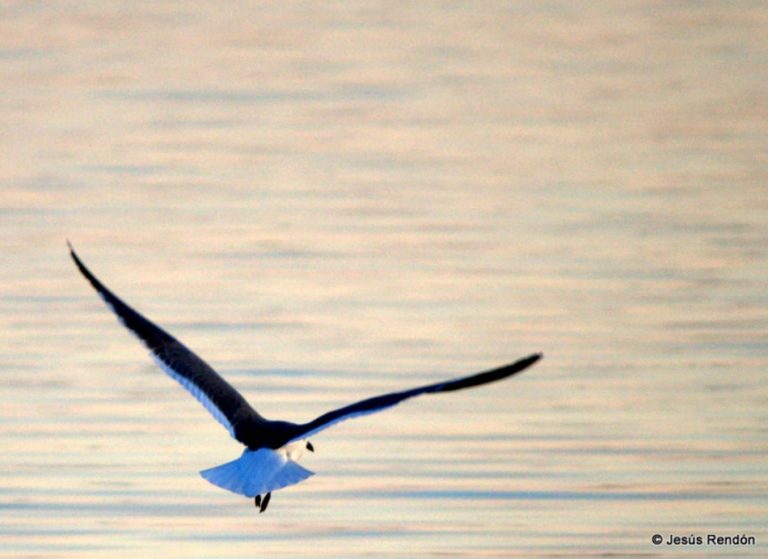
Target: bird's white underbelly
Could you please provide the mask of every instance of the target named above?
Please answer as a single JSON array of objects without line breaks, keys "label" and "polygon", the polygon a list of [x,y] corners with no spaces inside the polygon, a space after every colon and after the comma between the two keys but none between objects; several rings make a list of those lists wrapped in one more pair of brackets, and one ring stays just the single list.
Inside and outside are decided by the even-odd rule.
[{"label": "bird's white underbelly", "polygon": [[292,444],[277,450],[264,448],[253,451],[247,448],[238,459],[200,472],[203,477],[211,483],[217,486],[242,495],[253,497],[290,486],[305,480],[315,474],[295,462],[302,452],[299,444]]}]

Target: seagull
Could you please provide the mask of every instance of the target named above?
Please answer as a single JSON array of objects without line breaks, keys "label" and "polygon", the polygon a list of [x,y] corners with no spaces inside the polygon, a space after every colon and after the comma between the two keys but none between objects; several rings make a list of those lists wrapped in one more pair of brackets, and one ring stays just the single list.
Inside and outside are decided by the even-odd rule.
[{"label": "seagull", "polygon": [[296,423],[267,419],[254,410],[244,397],[210,366],[178,340],[125,303],[92,274],[75,252],[71,244],[67,241],[71,257],[80,272],[97,292],[126,328],[136,335],[147,348],[159,367],[197,399],[228,432],[236,440],[245,446],[241,456],[234,460],[200,472],[204,479],[221,488],[253,499],[260,513],[265,511],[270,501],[272,492],[300,483],[315,474],[299,464],[298,460],[305,450],[314,452],[314,447],[308,438],[344,420],[379,412],[416,396],[461,390],[505,379],[530,367],[542,357],[542,353],[536,353],[507,365],[472,375],[369,398],[353,404],[330,411],[306,423]]}]

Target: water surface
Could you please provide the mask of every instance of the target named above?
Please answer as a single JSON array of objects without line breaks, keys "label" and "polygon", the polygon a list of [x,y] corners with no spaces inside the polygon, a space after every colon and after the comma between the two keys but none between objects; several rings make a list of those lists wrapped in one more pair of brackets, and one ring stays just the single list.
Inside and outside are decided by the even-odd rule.
[{"label": "water surface", "polygon": [[[0,222],[5,266],[0,267],[0,479],[0,557],[435,557],[619,557],[765,556],[768,519],[767,259],[766,8],[760,4],[600,2],[577,8],[560,2],[379,4],[229,3],[226,7],[167,3],[75,2],[10,4],[0,9],[0,144]],[[66,237],[107,285],[204,356],[267,416],[301,421],[362,397],[492,367],[540,350],[547,358],[521,377],[484,389],[409,402],[390,412],[341,425],[313,439],[317,452],[304,461],[318,476],[275,495],[267,515],[257,515],[248,501],[210,486],[196,472],[234,458],[241,450],[195,401],[161,373],[79,277],[66,252]],[[754,534],[757,546],[734,548],[653,546],[652,534]]]}]

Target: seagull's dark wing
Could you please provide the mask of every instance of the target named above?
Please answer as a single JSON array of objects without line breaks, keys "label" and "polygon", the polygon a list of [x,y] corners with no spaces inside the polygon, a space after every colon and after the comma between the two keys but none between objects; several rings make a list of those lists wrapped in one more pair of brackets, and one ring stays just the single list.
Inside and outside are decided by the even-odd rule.
[{"label": "seagull's dark wing", "polygon": [[122,323],[144,343],[162,369],[187,390],[206,407],[213,417],[223,425],[233,437],[239,440],[238,425],[265,422],[240,394],[206,363],[193,352],[172,336],[127,305],[98,280],[83,263],[69,244],[71,256],[80,271],[118,317]]},{"label": "seagull's dark wing", "polygon": [[501,380],[526,369],[541,359],[542,354],[536,353],[511,364],[469,376],[420,387],[400,392],[392,393],[367,399],[351,405],[329,412],[308,423],[301,425],[298,433],[292,440],[303,439],[321,431],[341,421],[364,415],[372,414],[393,406],[407,399],[424,394],[447,392],[469,388]]}]

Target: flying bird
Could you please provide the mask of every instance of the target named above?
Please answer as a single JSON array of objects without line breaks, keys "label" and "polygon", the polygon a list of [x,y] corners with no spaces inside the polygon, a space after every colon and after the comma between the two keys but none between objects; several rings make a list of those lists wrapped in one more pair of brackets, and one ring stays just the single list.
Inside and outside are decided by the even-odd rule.
[{"label": "flying bird", "polygon": [[203,360],[174,337],[127,305],[91,273],[68,242],[71,257],[79,270],[124,325],[143,342],[160,368],[192,394],[230,434],[235,439],[246,446],[241,456],[233,461],[199,472],[203,478],[216,486],[254,499],[255,506],[262,512],[268,507],[272,492],[301,482],[315,474],[299,464],[298,460],[304,450],[314,451],[314,446],[307,439],[341,421],[382,411],[415,396],[460,390],[504,379],[531,366],[543,356],[538,352],[508,365],[468,376],[370,398],[326,413],[306,423],[297,423],[267,419],[254,410],[244,397]]}]

